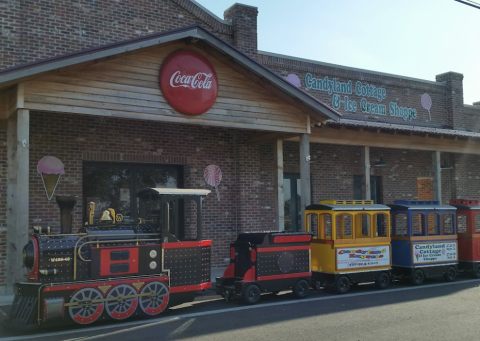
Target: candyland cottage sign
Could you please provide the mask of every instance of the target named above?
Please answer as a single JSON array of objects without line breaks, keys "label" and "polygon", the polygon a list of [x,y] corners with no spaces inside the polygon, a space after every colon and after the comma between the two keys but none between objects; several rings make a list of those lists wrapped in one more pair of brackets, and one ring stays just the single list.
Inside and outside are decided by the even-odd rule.
[{"label": "candyland cottage sign", "polygon": [[[305,77],[305,82],[307,89],[317,90],[326,92],[332,96],[332,107],[337,110],[342,109],[346,112],[370,114],[384,116],[400,117],[407,122],[417,118],[417,112],[416,108],[404,107],[395,102],[385,103],[381,102],[387,97],[387,91],[385,88],[359,81],[348,80],[347,82],[342,82],[334,78],[330,78],[326,76],[322,78],[316,78],[308,72]],[[359,101],[352,99],[351,95],[355,95],[362,98]]]},{"label": "candyland cottage sign", "polygon": [[213,67],[207,59],[201,55],[191,50],[179,50],[168,56],[162,65],[159,78],[160,88],[165,98],[170,105],[180,113],[190,115],[197,115],[202,114],[209,110],[215,102],[218,94],[218,81],[217,76]]},{"label": "candyland cottage sign", "polygon": [[387,267],[391,265],[390,256],[390,246],[388,245],[383,246],[367,247],[367,246],[355,248],[336,248],[336,256],[337,270],[354,269],[373,267]]},{"label": "candyland cottage sign", "polygon": [[442,262],[451,262],[457,260],[457,242],[442,242],[440,243],[422,243],[412,244],[412,254],[413,264],[435,263]]}]

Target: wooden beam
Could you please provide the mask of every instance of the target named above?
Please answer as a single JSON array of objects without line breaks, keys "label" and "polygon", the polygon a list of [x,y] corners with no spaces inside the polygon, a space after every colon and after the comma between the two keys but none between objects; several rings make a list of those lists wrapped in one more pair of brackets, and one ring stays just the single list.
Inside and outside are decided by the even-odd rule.
[{"label": "wooden beam", "polygon": [[433,159],[434,177],[433,181],[434,193],[434,200],[438,201],[442,204],[442,189],[441,182],[442,178],[441,173],[441,166],[440,153],[439,151],[435,151],[434,153],[433,151]]},{"label": "wooden beam", "polygon": [[[335,144],[339,145],[364,146],[386,148],[415,150],[436,151],[454,153],[480,155],[480,141],[472,140],[468,141],[457,139],[425,139],[424,137],[399,135],[393,136],[389,134],[365,132],[341,131],[327,127],[321,129],[317,128],[312,129],[312,133],[310,136],[310,143],[316,143]],[[299,141],[299,138],[293,138],[289,141]]]},{"label": "wooden beam", "polygon": [[371,200],[371,192],[370,171],[370,149],[368,146],[364,146],[362,150],[362,157],[361,161],[363,174],[364,174],[363,185],[363,199],[367,200]]},{"label": "wooden beam", "polygon": [[5,119],[9,116],[7,114],[8,112],[8,101],[7,92],[5,91],[1,92],[0,93],[0,119]]},{"label": "wooden beam", "polygon": [[298,136],[299,136],[299,134],[291,133],[277,133],[261,132],[257,132],[250,136],[247,142],[250,144],[260,144],[269,143],[279,140],[277,139],[284,140]]},{"label": "wooden beam", "polygon": [[309,134],[302,134],[300,137],[300,165],[301,199],[301,225],[298,230],[305,230],[305,207],[311,204],[311,191],[310,168],[310,164],[307,160],[307,157],[310,156],[309,139]]},{"label": "wooden beam", "polygon": [[7,124],[7,216],[8,223],[7,234],[7,290],[11,291],[14,283],[24,280],[25,268],[22,261],[22,251],[23,247],[28,241],[29,209],[29,110],[18,109],[16,115],[12,115]]},{"label": "wooden beam", "polygon": [[276,184],[277,182],[276,190],[277,194],[276,213],[277,224],[279,232],[284,230],[284,194],[283,175],[284,171],[283,162],[284,164],[283,157],[283,139],[277,139],[275,144],[275,148],[276,170]]}]

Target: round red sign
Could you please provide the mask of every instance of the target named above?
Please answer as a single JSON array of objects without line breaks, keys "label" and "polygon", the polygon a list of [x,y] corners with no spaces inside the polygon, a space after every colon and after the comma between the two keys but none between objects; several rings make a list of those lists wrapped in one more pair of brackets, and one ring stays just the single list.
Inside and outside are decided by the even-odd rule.
[{"label": "round red sign", "polygon": [[204,113],[215,103],[218,93],[218,80],[214,69],[208,60],[196,52],[189,50],[180,50],[168,56],[161,67],[159,79],[161,91],[168,102],[171,106],[181,113],[185,114],[196,115]]}]

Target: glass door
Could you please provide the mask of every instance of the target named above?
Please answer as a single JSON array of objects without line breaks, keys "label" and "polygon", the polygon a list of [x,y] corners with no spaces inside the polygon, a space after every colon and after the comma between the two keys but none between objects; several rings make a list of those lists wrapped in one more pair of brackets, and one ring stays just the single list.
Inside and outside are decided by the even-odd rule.
[{"label": "glass door", "polygon": [[284,188],[284,227],[286,231],[298,231],[301,223],[301,196],[300,173],[284,173],[284,178],[283,182]]}]

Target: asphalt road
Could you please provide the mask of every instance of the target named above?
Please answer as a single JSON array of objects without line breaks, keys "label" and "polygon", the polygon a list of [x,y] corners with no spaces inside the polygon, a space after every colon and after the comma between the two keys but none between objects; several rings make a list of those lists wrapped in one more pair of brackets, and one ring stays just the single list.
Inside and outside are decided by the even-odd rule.
[{"label": "asphalt road", "polygon": [[8,333],[0,329],[1,341],[37,340],[43,341],[67,340],[71,341],[104,340],[111,341],[146,340],[191,340],[200,341],[271,340],[405,340],[477,340],[480,311],[480,280],[470,280],[451,283],[439,281],[430,281],[419,287],[398,284],[384,291],[377,291],[371,285],[359,286],[346,295],[336,295],[325,291],[313,292],[306,300],[294,300],[289,293],[262,296],[261,304],[249,306],[233,302],[227,303],[215,297],[207,295],[192,303],[169,311],[158,318],[147,320],[135,320],[122,323],[97,325],[90,327],[79,327],[20,334]]}]

